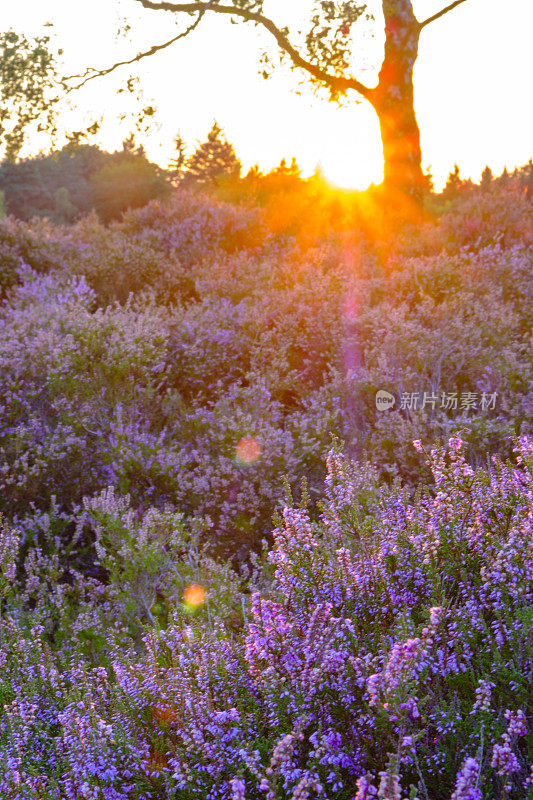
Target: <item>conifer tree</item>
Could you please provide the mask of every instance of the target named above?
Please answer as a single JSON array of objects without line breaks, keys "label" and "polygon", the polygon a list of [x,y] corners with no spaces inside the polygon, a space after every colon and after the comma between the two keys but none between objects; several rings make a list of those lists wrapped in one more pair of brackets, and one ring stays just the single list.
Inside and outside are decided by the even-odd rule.
[{"label": "conifer tree", "polygon": [[169,161],[168,170],[171,180],[174,185],[177,185],[183,177],[184,170],[187,159],[185,142],[179,133],[174,139],[174,157]]},{"label": "conifer tree", "polygon": [[460,175],[460,167],[455,163],[453,171],[449,173],[443,193],[443,196],[449,199],[453,199],[457,197],[463,182]]},{"label": "conifer tree", "polygon": [[[195,31],[205,18],[218,15],[265,30],[277,45],[281,58],[289,62],[294,69],[305,72],[313,87],[325,89],[333,101],[351,92],[367,100],[375,110],[379,121],[384,157],[384,186],[390,199],[397,198],[400,206],[418,208],[428,183],[421,166],[420,133],[414,107],[413,73],[422,32],[467,0],[454,0],[420,21],[415,15],[412,0],[380,0],[385,35],[384,54],[376,87],[366,84],[352,73],[355,40],[352,29],[359,19],[372,20],[373,14],[364,2],[334,2],[330,0],[309,0],[308,9],[303,11],[304,24],[292,30],[269,16],[264,0],[199,0],[191,2],[176,2],[172,0],[135,0],[137,5],[154,12],[174,13],[177,19],[181,17],[186,25],[166,41],[152,46],[130,59],[116,63],[103,70],[88,70],[78,87],[99,75],[105,75],[122,65],[135,63],[167,48]],[[271,54],[265,53],[261,61],[263,75],[268,77],[272,63]]]},{"label": "conifer tree", "polygon": [[493,174],[491,168],[487,165],[483,171],[481,176],[481,180],[480,184],[482,191],[488,191],[492,184],[493,178]]},{"label": "conifer tree", "polygon": [[226,140],[220,125],[215,121],[206,141],[200,144],[187,162],[187,170],[184,177],[187,183],[194,183],[209,186],[218,186],[222,180],[230,178],[239,178],[241,170],[241,163],[236,156],[233,146]]}]

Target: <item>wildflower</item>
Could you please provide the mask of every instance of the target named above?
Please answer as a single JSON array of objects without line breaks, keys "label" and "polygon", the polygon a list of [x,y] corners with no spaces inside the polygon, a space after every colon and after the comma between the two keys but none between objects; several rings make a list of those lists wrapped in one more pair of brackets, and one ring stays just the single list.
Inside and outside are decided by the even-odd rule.
[{"label": "wildflower", "polygon": [[512,774],[520,769],[520,764],[517,757],[512,751],[513,743],[517,737],[527,734],[526,718],[522,709],[515,712],[508,709],[505,713],[505,717],[508,721],[507,731],[502,736],[500,742],[496,743],[493,747],[491,763],[492,768],[496,770],[499,776],[503,778]]},{"label": "wildflower", "polygon": [[380,777],[380,783],[377,795],[381,800],[401,800],[401,788],[399,778],[399,776],[392,771],[392,767],[386,771],[382,771],[379,773]]},{"label": "wildflower", "polygon": [[475,692],[476,699],[471,713],[475,713],[476,710],[483,711],[490,711],[491,695],[492,688],[494,688],[494,684],[484,679],[480,679],[478,687]]},{"label": "wildflower", "polygon": [[478,786],[480,775],[480,765],[476,759],[469,757],[465,761],[460,771],[457,776],[455,790],[451,796],[451,800],[482,800],[482,794]]},{"label": "wildflower", "polygon": [[378,796],[378,790],[372,781],[372,776],[368,775],[364,775],[357,780],[356,785],[358,790],[353,800],[369,800]]},{"label": "wildflower", "polygon": [[229,787],[231,792],[231,800],[245,800],[245,783],[242,779],[238,778],[232,778],[229,783]]}]

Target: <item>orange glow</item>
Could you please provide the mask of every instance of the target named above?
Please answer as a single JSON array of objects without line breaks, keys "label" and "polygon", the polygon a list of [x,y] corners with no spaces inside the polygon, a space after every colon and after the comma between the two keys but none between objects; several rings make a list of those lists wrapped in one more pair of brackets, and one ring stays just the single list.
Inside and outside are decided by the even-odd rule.
[{"label": "orange glow", "polygon": [[149,773],[156,774],[162,772],[168,768],[168,759],[166,755],[161,753],[157,753],[151,750],[147,765]]},{"label": "orange glow", "polygon": [[328,152],[321,155],[321,164],[325,177],[333,186],[346,189],[364,190],[372,183],[380,183],[382,179],[382,168],[380,155],[377,151],[379,146],[379,133],[375,141],[368,141],[369,157],[364,160],[360,158],[350,157],[350,151],[347,144],[341,149],[333,148]]},{"label": "orange glow", "polygon": [[[215,118],[220,121],[246,170],[257,161],[264,172],[294,153],[305,175],[311,173],[319,161],[329,179],[339,185],[363,189],[381,180],[382,162],[377,116],[368,102],[359,102],[355,92],[348,95],[344,104],[328,103],[323,95],[317,100],[308,86],[295,93],[298,81],[288,70],[276,72],[273,80],[265,81],[256,67],[259,41],[242,25],[225,25],[222,19],[214,19],[173,47],[139,65],[145,97],[158,107],[158,123],[143,140],[150,158],[164,166],[173,155],[172,139],[187,119],[183,134],[192,149],[206,134]],[[416,110],[423,136],[424,166],[431,165],[438,189],[457,161],[464,176],[477,178],[487,162],[497,173],[526,163],[531,154],[531,107],[522,100],[530,91],[530,38],[533,27],[533,3],[523,0],[513,3],[512,13],[502,14],[498,0],[486,0],[482,3],[467,3],[429,27],[422,34],[415,76]],[[56,0],[26,0],[22,3],[2,3],[3,30],[11,28],[31,36],[51,32],[42,25],[53,22],[54,44],[64,49],[62,74],[78,74],[94,63],[94,42],[98,40],[102,66],[128,57],[167,36],[168,17],[149,11],[128,11],[131,39],[116,36],[117,4],[104,0],[94,0],[82,27],[79,23],[79,4]],[[75,100],[69,95],[70,106],[62,105],[59,121],[60,132],[80,130],[101,115],[105,121],[96,141],[106,149],[120,148],[123,138],[131,132],[133,105],[116,91],[125,82],[122,73],[89,83]],[[378,13],[374,22],[357,21],[347,35],[355,37],[349,72],[374,86],[383,54],[383,25]],[[295,31],[306,24],[313,4],[305,0],[268,0],[273,19]],[[437,0],[412,0],[420,19],[439,6]],[[169,75],[185,74],[193,63],[195,81],[169,81]],[[198,55],[209,52],[217,62],[217,70],[212,70],[212,59]],[[35,136],[30,144],[33,153],[42,141]],[[454,40],[454,57],[449,59],[449,42]],[[498,93],[494,99],[494,86],[506,88]]]},{"label": "orange glow", "polygon": [[236,448],[236,455],[237,459],[241,464],[246,465],[254,463],[259,457],[261,453],[261,445],[252,437],[245,437],[241,439]]},{"label": "orange glow", "polygon": [[154,706],[152,710],[153,717],[160,723],[166,724],[178,721],[179,717],[177,709],[169,707],[164,707]]},{"label": "orange glow", "polygon": [[200,606],[205,602],[206,594],[205,590],[201,585],[192,584],[183,592],[183,599],[186,605],[192,608],[196,608]]}]

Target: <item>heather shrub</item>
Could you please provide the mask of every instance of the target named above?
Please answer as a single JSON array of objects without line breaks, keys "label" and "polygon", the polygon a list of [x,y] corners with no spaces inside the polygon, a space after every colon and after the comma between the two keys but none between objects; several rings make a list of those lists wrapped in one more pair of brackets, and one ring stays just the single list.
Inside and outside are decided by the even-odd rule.
[{"label": "heather shrub", "polygon": [[[223,364],[228,345],[217,353],[212,347],[193,351],[188,362],[184,351],[174,356],[171,330],[179,326],[182,338],[192,315],[175,316],[146,297],[102,308],[96,305],[94,293],[83,280],[51,273],[42,277],[26,268],[20,285],[11,291],[2,312],[1,325],[6,334],[1,343],[3,413],[0,440],[2,507],[7,514],[21,513],[32,500],[45,511],[53,495],[59,496],[64,510],[113,483],[122,494],[130,493],[135,503],[170,504],[191,514],[209,515],[216,523],[216,540],[236,548],[267,534],[273,506],[282,499],[282,477],[287,474],[294,486],[309,466],[320,461],[322,450],[328,444],[329,425],[339,413],[329,399],[310,419],[298,409],[290,416],[257,373],[240,383],[239,374],[216,385],[215,363]],[[248,462],[238,458],[238,443],[251,437],[257,442],[258,457]],[[188,367],[178,375],[173,367],[174,357]],[[213,384],[211,393],[206,392],[206,368]],[[194,366],[201,365],[196,384]],[[199,330],[208,329],[204,316]]]},{"label": "heather shrub", "polygon": [[46,503],[62,484],[61,503],[79,502],[84,494],[99,488],[109,467],[106,453],[124,407],[136,418],[141,397],[147,405],[159,378],[151,370],[160,357],[165,341],[160,314],[149,304],[96,308],[94,294],[83,278],[65,278],[51,273],[42,277],[25,267],[21,285],[13,289],[1,312],[0,323],[3,333],[0,345],[2,368],[2,419],[0,456],[4,509],[12,512],[35,500]]},{"label": "heather shrub", "polygon": [[187,266],[202,260],[215,249],[230,252],[259,245],[268,234],[262,222],[260,213],[257,209],[232,206],[196,192],[178,191],[172,198],[168,205],[162,206],[157,203],[151,203],[138,211],[125,214],[119,229],[129,236],[138,236],[166,254],[179,254]]},{"label": "heather shrub", "polygon": [[[448,449],[434,451],[429,458],[437,495],[421,497],[415,506],[395,494],[380,499],[369,474],[349,465],[339,453],[331,452],[321,523],[313,526],[304,510],[286,509],[270,556],[276,572],[272,592],[252,597],[251,622],[242,642],[244,662],[237,642],[198,635],[183,638],[179,626],[155,641],[144,665],[152,673],[159,657],[173,668],[165,696],[169,705],[160,712],[163,729],[175,734],[172,751],[153,756],[158,771],[176,781],[165,784],[186,796],[233,797],[238,785],[243,797],[297,797],[305,790],[310,796],[369,797],[369,787],[390,784],[401,797],[400,783],[411,796],[468,797],[465,786],[473,774],[484,796],[522,797],[527,792],[531,738],[526,719],[531,709],[528,676],[533,567],[531,545],[531,449],[524,440],[516,471],[495,462],[490,473],[472,471],[462,456],[460,439],[452,439]],[[227,702],[220,706],[216,699],[228,691]],[[360,505],[358,496],[371,490]],[[132,676],[131,664],[122,666]]]},{"label": "heather shrub", "polygon": [[57,231],[46,221],[35,221],[29,226],[10,217],[0,218],[0,297],[4,296],[6,290],[17,282],[19,270],[22,264],[26,264],[38,272],[45,272],[58,266],[60,256],[57,250],[55,239],[51,234]]},{"label": "heather shrub", "polygon": [[484,246],[498,243],[507,246],[521,242],[531,246],[533,239],[533,216],[530,205],[525,202],[523,185],[519,178],[512,178],[504,186],[493,186],[488,191],[477,188],[452,204],[452,208],[442,216],[442,228],[443,242],[449,246],[465,245]]},{"label": "heather shrub", "polygon": [[[371,280],[365,290],[374,301],[358,315],[357,326],[349,332],[352,342],[363,350],[361,361],[355,364],[350,377],[352,405],[358,409],[356,437],[385,471],[413,477],[420,470],[411,457],[404,459],[405,443],[418,436],[441,442],[453,431],[462,430],[471,447],[471,458],[479,464],[484,463],[486,453],[497,450],[508,455],[510,435],[530,432],[531,374],[531,251],[521,245],[505,249],[498,245],[476,251],[462,250],[456,255],[443,254],[400,263],[388,278],[378,277]],[[396,409],[384,414],[375,411],[374,394],[381,388],[394,392],[397,399]],[[416,396],[417,405],[398,410],[403,394]],[[442,397],[455,391],[457,401],[455,408],[443,408]],[[481,398],[494,394],[498,397],[494,408],[481,408]],[[468,391],[474,394],[475,406],[467,407]],[[424,393],[434,400],[423,407]]]},{"label": "heather shrub", "polygon": [[[69,643],[58,649],[28,612],[14,565],[20,536],[4,525],[0,547],[4,594],[2,643],[4,716],[0,728],[1,787],[6,797],[221,798],[352,798],[385,797],[465,800],[470,797],[518,800],[531,796],[532,743],[530,678],[533,577],[531,506],[533,483],[532,445],[525,437],[517,445],[514,464],[493,460],[488,469],[473,470],[464,458],[462,441],[456,437],[428,454],[415,442],[432,473],[433,486],[410,499],[403,490],[383,490],[372,467],[350,462],[339,449],[330,451],[319,519],[311,520],[305,503],[284,509],[273,535],[270,585],[239,584],[229,570],[210,566],[178,555],[184,520],[152,510],[140,516],[110,490],[84,505],[96,527],[99,555],[114,578],[92,604],[101,621],[102,665],[93,666]],[[130,638],[132,620],[146,631],[141,652]],[[243,603],[240,619],[226,611]]]},{"label": "heather shrub", "polygon": [[63,258],[58,267],[66,274],[74,274],[83,276],[95,292],[99,303],[104,306],[115,301],[125,303],[131,293],[139,294],[165,281],[169,291],[178,296],[186,293],[188,282],[178,261],[170,264],[167,258],[148,244],[134,237],[124,236],[117,228],[117,222],[107,227],[100,223],[95,215],[91,215],[61,234],[61,243]]},{"label": "heather shrub", "polygon": [[[112,484],[135,505],[170,506],[189,515],[209,516],[214,523],[209,534],[226,552],[247,549],[269,534],[272,513],[282,502],[284,476],[294,491],[305,476],[314,500],[323,480],[323,460],[333,434],[344,439],[349,453],[369,457],[389,483],[399,477],[412,486],[430,477],[422,458],[408,445],[415,437],[441,444],[458,430],[469,444],[470,463],[483,466],[491,452],[509,456],[512,435],[531,433],[531,248],[522,234],[530,212],[522,194],[510,186],[491,189],[496,225],[508,199],[508,217],[517,221],[515,233],[492,244],[463,245],[456,218],[456,239],[443,246],[447,222],[425,222],[418,234],[413,228],[374,243],[360,234],[338,233],[303,249],[290,239],[270,233],[262,209],[239,207],[181,190],[166,205],[152,203],[105,228],[93,215],[67,229],[38,220],[28,224],[0,221],[6,297],[0,311],[1,341],[0,506],[8,516],[24,513],[29,502],[46,512],[54,495],[65,512]],[[247,464],[236,457],[240,441],[255,440],[258,455]],[[380,413],[374,402],[378,390],[393,392],[395,408]],[[456,392],[456,405],[444,406],[442,396]],[[481,396],[497,400],[491,407],[481,408]],[[413,396],[417,403],[402,407],[402,399]],[[457,200],[469,208],[470,196]]]},{"label": "heather shrub", "polygon": [[208,266],[214,256],[225,258],[227,254],[243,248],[256,248],[262,244],[267,235],[256,210],[238,209],[191,192],[179,191],[165,204],[151,203],[138,210],[124,212],[123,219],[104,226],[93,212],[70,227],[53,226],[48,220],[33,219],[30,223],[19,222],[11,218],[0,220],[0,288],[7,288],[16,281],[17,271],[23,262],[40,272],[56,269],[69,275],[77,274],[85,277],[103,305],[116,299],[123,303],[131,292],[138,293],[150,289],[166,302],[175,302],[194,293],[195,277],[190,271],[198,263]]}]

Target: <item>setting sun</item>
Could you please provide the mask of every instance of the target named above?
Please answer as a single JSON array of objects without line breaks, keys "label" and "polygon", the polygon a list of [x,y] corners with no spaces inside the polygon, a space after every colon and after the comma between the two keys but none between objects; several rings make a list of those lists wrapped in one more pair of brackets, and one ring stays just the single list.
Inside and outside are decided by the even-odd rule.
[{"label": "setting sun", "polygon": [[[173,138],[179,131],[190,147],[205,136],[215,118],[221,124],[246,169],[257,162],[264,171],[272,168],[283,158],[296,157],[304,175],[310,175],[320,163],[328,180],[341,187],[363,188],[382,179],[382,151],[376,115],[368,103],[351,93],[340,107],[325,96],[315,97],[288,68],[276,71],[267,82],[258,75],[258,51],[269,43],[267,36],[251,26],[231,25],[227,19],[206,19],[193,34],[140,65],[144,100],[157,108],[150,131],[140,138],[150,158],[165,166],[171,154]],[[526,0],[511,0],[504,16],[497,0],[470,0],[423,34],[415,77],[415,105],[422,136],[423,167],[431,172],[438,188],[457,162],[463,175],[478,178],[486,163],[496,172],[528,162],[533,128],[530,106],[524,100],[528,92],[530,33],[533,27],[533,5]],[[139,13],[135,0],[95,0],[81,26],[78,4],[52,0],[44,6],[37,0],[24,0],[17,4],[7,4],[2,13],[4,24],[34,34],[45,31],[64,52],[65,74],[83,73],[88,66],[105,67],[165,39],[173,15]],[[117,148],[132,129],[130,96],[118,93],[132,69],[124,68],[115,74],[88,84],[78,95],[71,94],[59,130],[81,129],[98,119],[105,121],[94,140],[107,149]],[[368,8],[376,17],[376,25],[362,21],[354,24],[354,71],[372,85],[382,53],[379,4],[371,1]],[[295,23],[312,8],[312,0],[266,0],[265,7],[282,22]],[[415,11],[421,18],[439,8],[438,0],[416,0]],[[117,25],[130,24],[130,39],[116,37]],[[454,42],[453,59],[449,57],[450,40]],[[363,53],[362,69],[358,69],[359,53]],[[46,21],[54,24],[52,28],[41,28]],[[187,79],[194,69],[194,80]]]},{"label": "setting sun", "polygon": [[333,152],[323,157],[320,163],[321,168],[326,179],[334,185],[341,188],[363,190],[367,188],[371,183],[379,183],[383,177],[382,158],[377,156],[373,159],[369,159],[366,163],[350,159],[348,152],[342,151],[338,153]]}]

